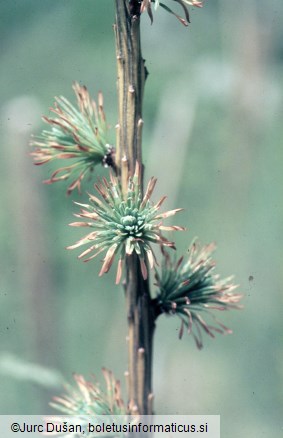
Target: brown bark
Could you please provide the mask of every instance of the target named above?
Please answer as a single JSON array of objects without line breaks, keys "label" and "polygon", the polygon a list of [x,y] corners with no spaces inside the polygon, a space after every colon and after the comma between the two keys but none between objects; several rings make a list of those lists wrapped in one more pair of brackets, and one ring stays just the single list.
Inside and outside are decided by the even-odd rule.
[{"label": "brown bark", "polygon": [[[142,56],[140,42],[140,21],[138,15],[132,16],[128,0],[116,0],[116,22],[114,27],[116,39],[117,73],[118,107],[117,142],[116,162],[117,170],[123,189],[126,190],[128,177],[134,173],[136,161],[140,162],[140,168],[142,172],[142,150],[141,146],[142,134],[142,105],[144,85],[147,73]],[[151,302],[148,280],[144,280],[142,276],[138,257],[135,254],[126,258],[126,280],[125,285],[128,325],[128,393],[131,413],[152,414],[152,345],[154,326],[154,317]],[[143,181],[143,174],[140,179]]]}]

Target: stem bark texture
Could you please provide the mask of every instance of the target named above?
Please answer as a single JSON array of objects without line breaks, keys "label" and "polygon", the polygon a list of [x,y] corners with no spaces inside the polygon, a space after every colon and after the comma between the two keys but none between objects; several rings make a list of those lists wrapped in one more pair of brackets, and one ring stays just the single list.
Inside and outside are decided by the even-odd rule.
[{"label": "stem bark texture", "polygon": [[[115,30],[116,44],[117,71],[118,111],[116,162],[117,172],[125,192],[129,175],[133,175],[137,160],[141,171],[141,191],[143,186],[142,143],[142,105],[144,86],[147,73],[141,51],[140,38],[140,20],[138,15],[131,16],[128,0],[115,0],[116,14]],[[131,413],[152,414],[152,346],[154,327],[154,317],[148,281],[143,279],[138,258],[135,254],[126,258],[126,271],[125,288],[128,324],[128,369],[127,373],[129,405]]]}]

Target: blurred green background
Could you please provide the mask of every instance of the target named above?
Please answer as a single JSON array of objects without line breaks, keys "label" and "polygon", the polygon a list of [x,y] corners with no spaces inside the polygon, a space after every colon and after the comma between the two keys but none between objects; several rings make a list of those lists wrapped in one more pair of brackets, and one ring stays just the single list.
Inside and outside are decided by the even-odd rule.
[{"label": "blurred green background", "polygon": [[[248,0],[244,2],[209,0],[203,9],[191,10],[191,25],[187,29],[163,10],[159,10],[151,27],[147,15],[142,18],[143,53],[150,74],[146,86],[144,112],[144,159],[147,177],[154,175],[159,178],[155,199],[164,194],[168,195],[167,208],[186,207],[176,222],[188,227],[188,233],[175,236],[180,255],[196,235],[205,243],[216,240],[218,272],[225,276],[233,274],[244,296],[245,310],[229,312],[221,318],[235,333],[231,336],[219,336],[214,340],[206,338],[203,351],[197,351],[192,338],[177,339],[178,321],[162,318],[158,322],[155,340],[154,384],[156,412],[164,414],[221,414],[222,437],[278,437],[283,403],[282,298],[282,240],[283,208],[282,202],[283,122],[283,34],[282,21],[283,5],[280,0]],[[83,234],[67,226],[76,208],[71,201],[79,199],[76,193],[67,199],[63,182],[48,187],[40,183],[51,174],[51,166],[34,167],[29,154],[29,136],[42,130],[41,114],[47,114],[55,95],[61,94],[74,101],[71,86],[74,79],[86,84],[93,96],[103,89],[108,120],[114,128],[116,121],[116,74],[113,31],[114,9],[112,0],[9,0],[1,0],[0,103],[1,130],[0,191],[1,200],[0,231],[0,413],[5,414],[37,414],[53,412],[48,404],[53,395],[62,393],[62,379],[72,380],[72,372],[82,373],[87,377],[94,373],[100,381],[102,365],[111,368],[122,381],[126,365],[126,331],[123,291],[113,286],[115,269],[102,279],[97,277],[99,263],[84,264],[76,259],[76,254],[63,249]]]}]

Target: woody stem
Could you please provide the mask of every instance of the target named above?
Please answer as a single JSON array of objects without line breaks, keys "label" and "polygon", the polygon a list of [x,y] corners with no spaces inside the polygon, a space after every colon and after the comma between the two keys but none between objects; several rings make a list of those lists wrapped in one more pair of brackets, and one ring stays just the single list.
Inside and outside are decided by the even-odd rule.
[{"label": "woody stem", "polygon": [[[147,73],[141,53],[140,36],[140,21],[139,16],[133,16],[130,9],[130,3],[126,0],[115,0],[116,20],[114,27],[116,40],[117,74],[118,108],[118,114],[116,154],[116,161],[117,173],[120,179],[124,192],[127,188],[128,175],[133,175],[136,163],[139,162],[141,171],[141,191],[143,183],[142,149],[141,145],[142,137],[142,105],[144,85]],[[144,280],[142,276],[139,260],[136,254],[126,257],[126,277],[125,288],[128,330],[128,395],[131,413],[152,414],[152,346],[154,327],[154,317],[151,302],[148,279]]]}]

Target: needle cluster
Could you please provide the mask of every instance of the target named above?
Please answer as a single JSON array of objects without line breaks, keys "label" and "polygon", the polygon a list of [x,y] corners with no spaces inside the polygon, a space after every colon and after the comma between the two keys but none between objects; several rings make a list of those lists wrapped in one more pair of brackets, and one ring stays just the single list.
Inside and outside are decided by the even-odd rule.
[{"label": "needle cluster", "polygon": [[[233,291],[238,287],[232,283],[232,277],[221,279],[218,275],[214,273],[215,263],[212,258],[212,254],[215,249],[214,243],[201,247],[198,242],[193,242],[190,247],[186,259],[180,258],[177,263],[171,260],[168,254],[164,252],[164,260],[160,274],[156,270],[156,277],[159,290],[156,300],[157,306],[157,314],[164,313],[170,315],[176,315],[180,318],[181,322],[179,337],[183,336],[184,328],[193,336],[198,348],[202,348],[202,330],[214,339],[215,333],[226,334],[233,332],[216,319],[212,311],[215,310],[222,311],[232,309],[238,309],[242,307],[238,303],[242,296]],[[208,316],[212,322],[206,322],[204,318]]]},{"label": "needle cluster", "polygon": [[145,280],[148,276],[147,263],[152,269],[155,263],[155,258],[152,248],[152,244],[157,244],[162,247],[167,246],[175,249],[174,242],[168,240],[162,235],[161,231],[174,231],[185,230],[179,226],[164,226],[162,220],[174,215],[182,209],[176,209],[160,213],[158,212],[166,197],[154,204],[150,200],[157,180],[151,177],[144,195],[142,197],[140,169],[137,162],[134,175],[128,179],[127,190],[123,192],[119,179],[110,173],[110,183],[104,177],[95,187],[101,199],[89,194],[90,204],[79,204],[82,208],[79,214],[74,216],[88,220],[83,222],[75,222],[70,224],[71,226],[93,228],[90,233],[68,248],[73,249],[85,245],[90,246],[78,256],[87,262],[102,252],[106,252],[99,276],[108,272],[116,256],[119,255],[116,283],[120,283],[123,263],[126,257],[136,253],[139,259],[142,275]]},{"label": "needle cluster", "polygon": [[165,4],[159,0],[143,0],[141,3],[141,12],[147,11],[152,23],[153,19],[152,8],[151,4],[154,3],[154,10],[158,9],[159,5],[161,7],[168,12],[176,17],[182,24],[186,26],[190,23],[189,6],[201,7],[203,6],[203,2],[202,1],[194,0],[172,0],[175,2],[179,4],[183,10],[185,18],[181,17],[180,15],[176,13],[169,7]]},{"label": "needle cluster", "polygon": [[33,138],[31,144],[34,148],[32,154],[35,165],[40,165],[54,161],[71,161],[73,164],[68,164],[55,170],[49,179],[43,182],[49,184],[66,179],[73,178],[73,180],[69,186],[67,192],[69,194],[76,188],[80,191],[81,183],[84,177],[98,164],[108,165],[113,166],[114,148],[108,144],[108,127],[103,107],[103,95],[99,92],[98,99],[98,104],[91,98],[86,87],[74,82],[73,88],[77,99],[78,109],[73,106],[65,97],[61,96],[55,98],[54,106],[49,110],[56,115],[52,117],[43,116],[43,120],[50,125],[51,130],[43,130],[41,134]]},{"label": "needle cluster", "polygon": [[60,397],[54,397],[51,406],[65,414],[72,415],[124,415],[126,412],[126,408],[121,395],[120,381],[116,380],[111,371],[104,368],[102,370],[105,382],[106,382],[106,390],[102,390],[98,384],[94,382],[86,381],[82,375],[78,374],[73,375],[76,383],[76,387],[69,385],[65,385],[67,394]]}]

